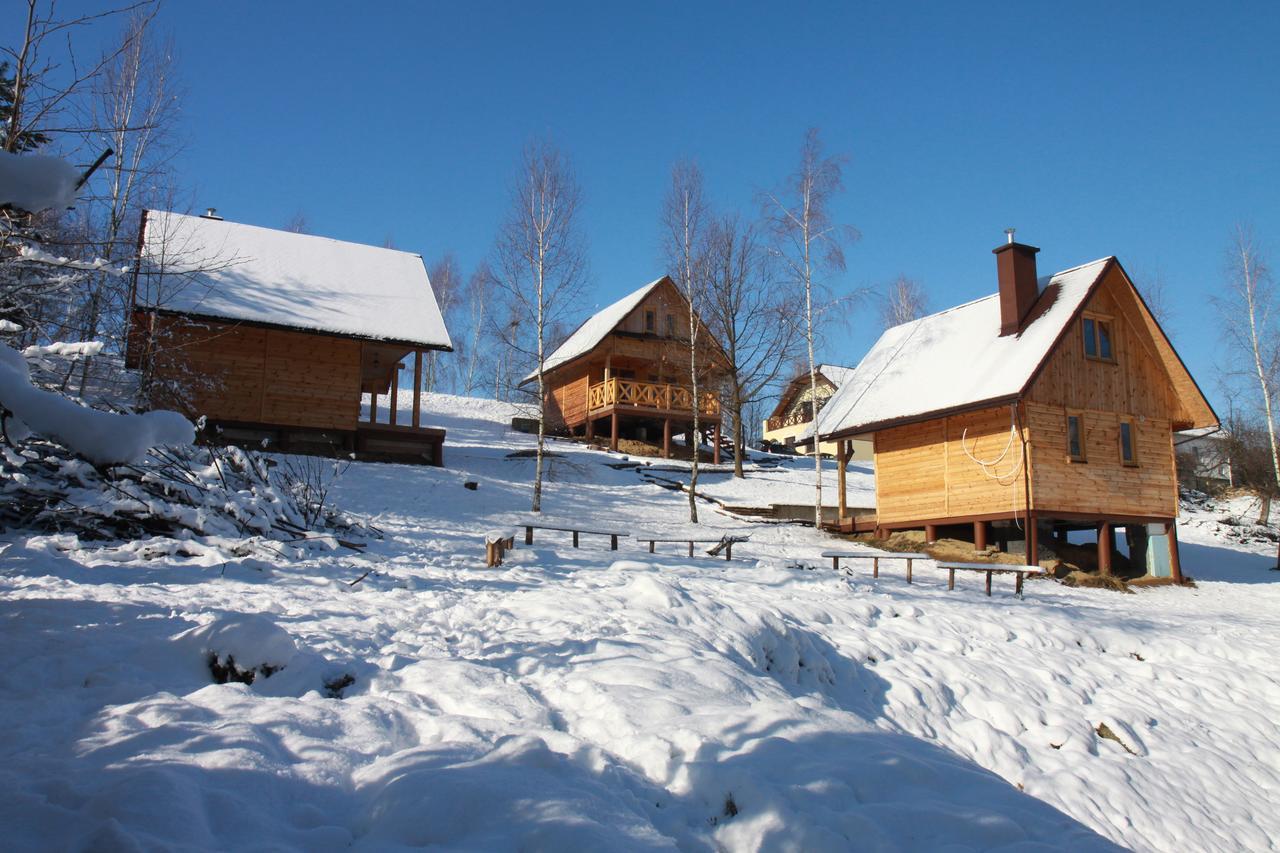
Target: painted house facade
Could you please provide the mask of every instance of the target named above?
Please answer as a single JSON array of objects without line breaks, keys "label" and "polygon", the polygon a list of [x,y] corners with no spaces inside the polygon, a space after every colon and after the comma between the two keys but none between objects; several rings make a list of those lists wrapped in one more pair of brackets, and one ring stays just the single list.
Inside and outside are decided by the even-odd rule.
[{"label": "painted house facade", "polygon": [[1072,530],[1096,530],[1098,571],[1110,574],[1117,530],[1123,527],[1132,563],[1154,575],[1181,579],[1176,538],[1178,493],[1174,432],[1217,426],[1216,415],[1118,260],[1111,256],[1038,280],[1034,247],[1011,241],[996,249],[999,293],[887,330],[819,417],[818,434],[825,440],[872,439],[876,472],[876,506],[871,517],[854,518],[840,489],[840,525],[847,530],[925,529],[927,539],[971,534],[976,547],[985,548],[990,534],[1018,541],[1038,561]]},{"label": "painted house facade", "polygon": [[[690,384],[690,305],[669,277],[665,276],[634,291],[590,317],[545,360],[543,374],[549,428],[591,438],[607,436],[612,449],[617,450],[619,439],[625,437],[661,444],[664,456],[670,456],[673,435],[690,431],[693,420],[693,396]],[[716,387],[727,371],[727,358],[709,330],[695,317],[698,331],[699,397],[699,430],[709,432],[718,462],[721,444],[721,406]],[[525,387],[537,382],[536,371],[521,380]]]},{"label": "painted house facade", "polygon": [[[355,453],[358,457],[443,465],[444,430],[427,425],[420,394],[424,352],[452,349],[421,255],[226,221],[211,211],[203,216],[145,210],[139,242],[140,256],[134,281],[127,357],[131,366],[142,368],[150,405],[176,408],[206,424],[201,438],[323,454]],[[410,412],[400,412],[400,376],[413,373]]]},{"label": "painted house facade", "polygon": [[[815,414],[819,413],[843,383],[853,376],[855,369],[831,364],[817,365],[817,388],[815,393],[811,376],[807,370],[798,373],[785,387],[775,408],[762,425],[762,440],[771,445],[787,447],[801,454],[812,453],[812,443],[805,443],[804,438],[811,430]],[[855,440],[850,443],[850,458],[854,460],[869,460],[873,457],[871,441]],[[819,445],[819,452],[834,456],[838,451],[837,442],[824,442]]]}]

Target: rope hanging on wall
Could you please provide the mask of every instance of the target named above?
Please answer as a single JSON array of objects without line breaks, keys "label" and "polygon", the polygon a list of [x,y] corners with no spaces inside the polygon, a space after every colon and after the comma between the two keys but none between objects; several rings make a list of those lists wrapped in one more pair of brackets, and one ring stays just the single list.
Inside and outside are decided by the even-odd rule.
[{"label": "rope hanging on wall", "polygon": [[[996,468],[1006,457],[1014,445],[1015,438],[1021,439],[1017,428],[1016,411],[1016,404],[1010,406],[1010,428],[1009,439],[1005,447],[998,456],[991,460],[985,461],[978,458],[967,448],[967,427],[962,431],[961,446],[966,456],[980,468],[984,475],[1003,486],[1014,487],[1022,470],[1025,455],[1019,452],[1016,458],[1016,462],[1011,470],[1001,475]],[[1017,502],[1017,491],[1011,491],[1011,514],[1016,525],[1021,528]],[[977,448],[977,440],[975,438],[974,449],[975,453]]]}]

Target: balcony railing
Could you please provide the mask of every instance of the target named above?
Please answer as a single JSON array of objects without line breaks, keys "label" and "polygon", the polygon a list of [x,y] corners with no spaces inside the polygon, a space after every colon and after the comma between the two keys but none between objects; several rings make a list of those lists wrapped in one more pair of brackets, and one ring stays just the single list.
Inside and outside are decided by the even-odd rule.
[{"label": "balcony railing", "polygon": [[[766,430],[770,432],[788,427],[804,424],[813,420],[814,416],[812,402],[806,401],[793,408],[789,413],[768,418],[766,422]],[[824,398],[819,401],[818,408],[819,413],[829,398]]]},{"label": "balcony railing", "polygon": [[[601,383],[589,386],[588,393],[588,409],[593,411],[612,406],[629,406],[674,411],[692,411],[692,389],[678,385],[651,383],[615,378],[610,378]],[[699,389],[699,409],[702,414],[715,415],[720,413],[720,401],[716,392]]]}]

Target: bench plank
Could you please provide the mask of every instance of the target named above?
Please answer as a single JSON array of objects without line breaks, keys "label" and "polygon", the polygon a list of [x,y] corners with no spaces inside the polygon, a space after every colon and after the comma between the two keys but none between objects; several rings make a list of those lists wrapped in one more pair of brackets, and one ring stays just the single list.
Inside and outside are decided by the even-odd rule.
[{"label": "bench plank", "polygon": [[992,577],[996,574],[1012,574],[1016,575],[1015,586],[1015,597],[1024,598],[1024,578],[1031,576],[1040,576],[1045,574],[1039,566],[1022,565],[946,562],[940,562],[938,567],[948,569],[948,590],[954,590],[955,571],[967,571],[980,572],[985,575],[985,592],[987,596],[991,597]]}]

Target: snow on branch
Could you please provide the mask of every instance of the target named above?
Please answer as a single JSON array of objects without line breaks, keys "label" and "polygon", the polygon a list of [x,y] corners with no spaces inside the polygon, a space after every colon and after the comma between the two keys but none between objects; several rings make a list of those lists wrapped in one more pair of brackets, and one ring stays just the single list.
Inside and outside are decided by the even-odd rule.
[{"label": "snow on branch", "polygon": [[4,436],[9,441],[20,441],[34,432],[59,442],[96,465],[124,464],[139,461],[151,447],[163,445],[185,445],[194,442],[194,427],[184,416],[172,411],[154,411],[141,414],[118,414],[86,408],[57,393],[43,390],[32,385],[28,366],[22,354],[0,343],[0,413],[3,417]]},{"label": "snow on branch", "polygon": [[31,213],[53,208],[65,208],[74,205],[81,182],[81,172],[73,166],[60,158],[44,155],[19,155],[0,150],[0,206],[8,205]]},{"label": "snow on branch", "polygon": [[118,275],[124,275],[131,271],[128,266],[114,266],[109,260],[100,258],[90,261],[83,261],[54,255],[34,246],[28,244],[19,246],[18,257],[23,261],[45,265],[85,271],[103,271]]}]

